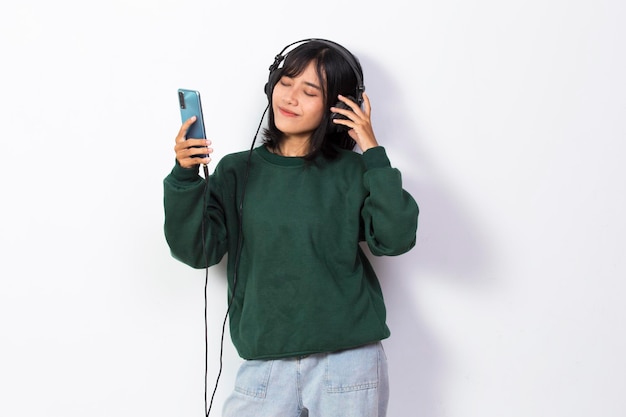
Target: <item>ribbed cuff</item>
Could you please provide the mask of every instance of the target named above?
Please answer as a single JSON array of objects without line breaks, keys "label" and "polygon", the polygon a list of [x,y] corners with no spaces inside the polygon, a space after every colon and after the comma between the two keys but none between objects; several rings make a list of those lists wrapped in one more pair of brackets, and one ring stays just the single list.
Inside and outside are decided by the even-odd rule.
[{"label": "ribbed cuff", "polygon": [[175,165],[171,172],[174,178],[180,181],[186,181],[193,180],[197,179],[199,171],[199,165],[189,168],[183,168],[176,159]]},{"label": "ribbed cuff", "polygon": [[377,146],[372,148],[371,148],[364,152],[363,156],[367,169],[382,168],[386,168],[391,167],[391,165],[385,150],[384,146]]}]

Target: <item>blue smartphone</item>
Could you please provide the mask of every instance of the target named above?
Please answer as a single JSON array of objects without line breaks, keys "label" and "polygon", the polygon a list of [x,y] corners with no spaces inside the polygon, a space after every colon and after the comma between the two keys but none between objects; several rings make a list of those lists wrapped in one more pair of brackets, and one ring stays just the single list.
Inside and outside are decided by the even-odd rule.
[{"label": "blue smartphone", "polygon": [[[184,122],[193,116],[196,116],[196,120],[189,128],[187,134],[187,138],[198,139],[205,139],[206,137],[205,128],[199,91],[186,89],[178,89],[178,95],[181,118],[182,122]],[[203,158],[209,155],[196,155],[196,157]]]}]

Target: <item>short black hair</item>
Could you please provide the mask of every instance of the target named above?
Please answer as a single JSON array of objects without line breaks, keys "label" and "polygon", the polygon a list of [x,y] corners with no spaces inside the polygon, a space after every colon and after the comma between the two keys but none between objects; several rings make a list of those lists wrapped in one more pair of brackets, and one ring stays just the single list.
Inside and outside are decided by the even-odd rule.
[{"label": "short black hair", "polygon": [[[346,96],[354,96],[359,86],[358,80],[353,68],[342,53],[328,43],[312,40],[298,46],[286,55],[283,67],[278,69],[279,73],[273,80],[273,85],[267,86],[271,89],[268,95],[270,101],[268,122],[268,126],[263,132],[264,144],[276,150],[284,138],[284,134],[275,126],[274,115],[271,103],[274,86],[282,76],[295,77],[301,74],[311,62],[315,63],[317,75],[322,84],[323,96],[325,111],[321,122],[317,129],[312,133],[309,152],[303,157],[311,161],[320,153],[332,160],[338,153],[337,148],[350,150],[354,149],[355,142],[345,130],[337,131],[331,119],[330,107],[337,103],[339,94]],[[354,64],[358,70],[361,81],[363,80],[362,69],[358,59],[353,55]]]}]

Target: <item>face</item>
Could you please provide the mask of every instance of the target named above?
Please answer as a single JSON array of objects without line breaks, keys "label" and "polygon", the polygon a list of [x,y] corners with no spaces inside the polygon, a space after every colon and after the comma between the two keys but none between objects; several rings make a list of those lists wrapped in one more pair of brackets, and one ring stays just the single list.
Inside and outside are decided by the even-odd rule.
[{"label": "face", "polygon": [[321,122],[324,112],[324,102],[322,84],[317,74],[315,66],[312,61],[300,75],[292,78],[283,76],[275,86],[272,95],[272,103],[276,127],[285,135],[285,139],[295,138],[302,139],[308,139]]}]

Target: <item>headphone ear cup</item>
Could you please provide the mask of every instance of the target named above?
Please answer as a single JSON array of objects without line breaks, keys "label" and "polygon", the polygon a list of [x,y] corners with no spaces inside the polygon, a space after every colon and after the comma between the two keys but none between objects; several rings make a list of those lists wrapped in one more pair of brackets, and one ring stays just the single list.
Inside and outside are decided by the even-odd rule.
[{"label": "headphone ear cup", "polygon": [[[330,119],[331,125],[330,127],[331,131],[341,132],[345,132],[349,130],[346,126],[334,123],[334,119],[342,119],[347,120],[348,118],[342,114],[333,112]],[[337,108],[353,111],[348,105],[341,101],[339,101],[333,106]],[[352,96],[346,96],[351,100],[357,103],[359,102]]]},{"label": "headphone ear cup", "polygon": [[271,71],[269,75],[268,81],[265,85],[264,90],[267,97],[270,102],[274,86],[277,82],[281,72],[279,68],[275,70]]}]

